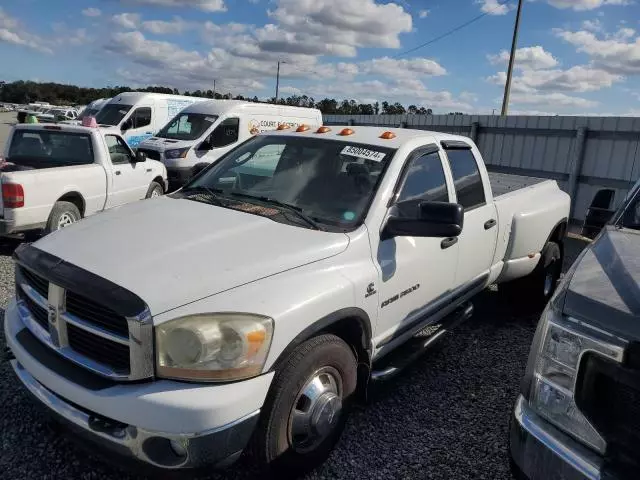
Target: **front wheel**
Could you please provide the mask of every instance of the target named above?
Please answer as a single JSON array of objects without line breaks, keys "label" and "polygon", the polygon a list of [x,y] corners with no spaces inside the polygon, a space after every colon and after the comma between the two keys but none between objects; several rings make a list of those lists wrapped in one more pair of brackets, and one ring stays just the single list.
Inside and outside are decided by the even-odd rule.
[{"label": "front wheel", "polygon": [[258,463],[275,474],[277,478],[298,476],[318,466],[329,456],[343,431],[349,407],[357,385],[357,362],[349,346],[337,336],[326,334],[310,339],[299,346],[282,362],[281,367],[277,368],[273,383],[264,405],[261,417],[252,441],[251,452]]},{"label": "front wheel", "polygon": [[541,253],[540,261],[532,273],[525,277],[500,285],[501,290],[506,290],[509,296],[521,305],[533,308],[541,308],[547,303],[554,293],[562,272],[562,265],[563,261],[562,250],[558,244],[550,241],[544,247]]},{"label": "front wheel", "polygon": [[163,187],[158,183],[154,181],[150,183],[150,185],[147,192],[145,197],[146,199],[151,198],[162,196],[164,192]]},{"label": "front wheel", "polygon": [[82,217],[78,207],[73,203],[65,201],[60,201],[55,203],[50,215],[45,230],[46,234],[59,230],[79,221]]}]

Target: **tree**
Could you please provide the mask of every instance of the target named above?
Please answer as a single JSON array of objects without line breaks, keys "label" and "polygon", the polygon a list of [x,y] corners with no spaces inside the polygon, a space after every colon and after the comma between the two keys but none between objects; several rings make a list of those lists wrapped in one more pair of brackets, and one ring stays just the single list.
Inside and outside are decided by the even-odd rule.
[{"label": "tree", "polygon": [[418,113],[418,107],[417,107],[414,105],[410,105],[407,110],[408,113],[414,115]]}]

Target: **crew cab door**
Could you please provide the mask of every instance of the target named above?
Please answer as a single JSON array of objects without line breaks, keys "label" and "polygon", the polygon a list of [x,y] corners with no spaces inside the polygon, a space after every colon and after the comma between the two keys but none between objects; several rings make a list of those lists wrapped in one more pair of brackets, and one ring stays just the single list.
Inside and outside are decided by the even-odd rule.
[{"label": "crew cab door", "polygon": [[153,126],[152,122],[153,108],[149,105],[147,106],[139,106],[135,108],[128,118],[123,124],[123,134],[128,145],[132,148],[136,148],[140,143],[153,135]]},{"label": "crew cab door", "polygon": [[442,142],[449,163],[454,184],[456,201],[464,207],[464,225],[461,233],[458,238],[459,250],[459,258],[455,282],[456,286],[468,286],[473,289],[475,283],[480,284],[488,276],[494,256],[498,230],[496,209],[491,197],[490,188],[487,176],[480,173],[486,171],[480,155],[473,150],[470,144],[463,142]]},{"label": "crew cab door", "polygon": [[127,203],[144,198],[149,185],[151,181],[151,176],[147,171],[146,162],[137,163],[134,161],[135,156],[122,137],[112,134],[107,134],[105,139],[112,165],[111,176],[111,187],[109,191],[106,204],[107,208]]},{"label": "crew cab door", "polygon": [[[448,242],[441,238],[431,238],[403,236],[380,241],[375,248],[375,237],[372,242],[375,259],[380,275],[377,288],[380,301],[376,345],[377,350],[400,338],[423,321],[430,307],[435,300],[446,295],[454,286],[459,248],[456,242]],[[454,197],[451,191],[451,182],[437,148],[434,146],[414,151],[408,158],[396,188],[396,192],[389,207],[398,202],[412,200],[452,202]],[[370,235],[379,235],[377,231]]]}]

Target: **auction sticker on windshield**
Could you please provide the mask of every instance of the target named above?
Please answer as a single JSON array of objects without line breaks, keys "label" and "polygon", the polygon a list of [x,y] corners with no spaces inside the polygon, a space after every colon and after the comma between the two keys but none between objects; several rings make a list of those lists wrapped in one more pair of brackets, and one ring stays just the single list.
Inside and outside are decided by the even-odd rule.
[{"label": "auction sticker on windshield", "polygon": [[352,146],[346,146],[341,152],[342,155],[347,155],[359,158],[367,159],[378,162],[382,161],[386,155],[385,153],[373,151],[368,149]]}]

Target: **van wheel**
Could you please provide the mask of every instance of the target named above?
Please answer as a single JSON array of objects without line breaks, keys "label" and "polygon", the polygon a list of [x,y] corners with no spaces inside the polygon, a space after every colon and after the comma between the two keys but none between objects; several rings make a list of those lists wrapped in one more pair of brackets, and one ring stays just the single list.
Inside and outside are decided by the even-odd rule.
[{"label": "van wheel", "polygon": [[536,309],[544,307],[555,291],[562,272],[563,257],[561,248],[556,242],[547,242],[541,253],[541,257],[539,262],[535,269],[528,276],[500,285],[500,289],[506,292],[510,299],[522,306],[528,307],[531,309]]},{"label": "van wheel", "polygon": [[265,402],[259,422],[252,441],[250,452],[259,465],[273,473],[277,478],[298,476],[318,466],[329,456],[343,431],[357,383],[357,364],[353,352],[345,342],[335,335],[326,334],[309,339],[294,350],[277,369],[270,391]]},{"label": "van wheel", "polygon": [[79,221],[82,217],[78,207],[73,203],[65,201],[59,201],[54,204],[45,229],[45,233],[50,233],[59,230]]},{"label": "van wheel", "polygon": [[152,181],[147,192],[145,198],[151,198],[155,197],[162,196],[164,192],[163,187],[158,183],[154,181],[153,183]]}]

